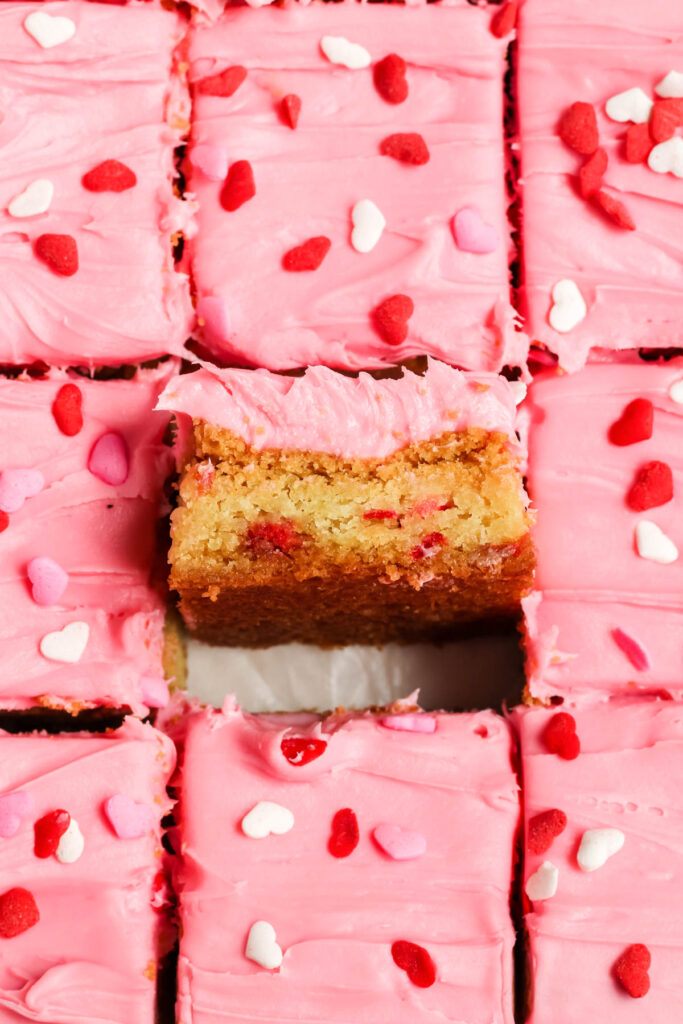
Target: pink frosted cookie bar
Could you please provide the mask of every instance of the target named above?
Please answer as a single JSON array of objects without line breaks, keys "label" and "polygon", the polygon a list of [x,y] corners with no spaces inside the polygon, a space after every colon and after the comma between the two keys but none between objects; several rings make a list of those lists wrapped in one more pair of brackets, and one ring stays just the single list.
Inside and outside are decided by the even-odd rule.
[{"label": "pink frosted cookie bar", "polygon": [[569,713],[528,708],[514,716],[520,733],[525,831],[524,880],[531,988],[527,1018],[529,1024],[569,1024],[590,1019],[660,1024],[679,1021],[683,1012],[683,994],[678,983],[683,967],[683,905],[680,882],[683,877],[680,828],[683,811],[679,770],[683,759],[683,723],[679,704],[643,699],[635,701],[619,700]]},{"label": "pink frosted cookie bar", "polygon": [[226,1012],[242,1021],[318,1021],[381,1020],[512,1024],[512,930],[508,907],[513,848],[519,810],[508,726],[492,712],[462,715],[407,713],[387,715],[360,714],[245,716],[229,698],[221,711],[201,711],[190,720],[182,772],[178,875],[181,927],[178,1021],[202,1024],[224,1020]]},{"label": "pink frosted cookie bar", "polygon": [[102,382],[56,373],[43,380],[0,380],[0,559],[3,569],[0,581],[0,708],[19,709],[38,704],[78,708],[99,705],[128,705],[138,713],[165,699],[161,665],[165,598],[151,584],[163,482],[172,468],[171,449],[161,442],[170,417],[153,411],[159,393],[175,366],[140,372],[133,380]]},{"label": "pink frosted cookie bar", "polygon": [[375,368],[423,353],[466,368],[495,370],[525,361],[526,339],[514,330],[508,279],[510,243],[506,214],[503,102],[504,42],[489,31],[491,14],[461,1],[421,6],[345,3],[302,5],[291,1],[280,7],[229,7],[217,24],[190,32],[190,69],[194,114],[188,171],[189,187],[198,200],[198,230],[190,245],[200,341],[225,361],[281,369],[318,364],[350,369]]},{"label": "pink frosted cookie bar", "polygon": [[167,943],[163,919],[164,889],[160,819],[170,806],[164,789],[174,767],[175,753],[172,742],[150,727],[129,719],[121,729],[103,735],[15,736],[0,732],[0,1020],[9,1024],[21,1019],[68,1024],[80,1019],[111,1024],[150,1024],[154,1021],[157,965]]},{"label": "pink frosted cookie bar", "polygon": [[683,137],[683,5],[666,0],[625,0],[608,8],[591,0],[525,0],[520,9],[517,91],[520,123],[524,285],[522,310],[528,336],[558,354],[561,365],[572,372],[583,364],[590,349],[683,347],[683,264],[677,242],[683,232]]},{"label": "pink frosted cookie bar", "polygon": [[525,600],[529,688],[532,696],[544,699],[560,693],[566,700],[580,700],[591,694],[664,689],[679,697],[683,692],[683,534],[681,512],[683,500],[683,359],[656,364],[635,360],[613,364],[590,364],[574,376],[548,372],[536,378],[529,391],[529,491],[538,516],[533,532],[537,556],[536,593]]},{"label": "pink frosted cookie bar", "polygon": [[0,174],[0,364],[25,364],[37,361],[59,366],[133,363],[179,350],[188,334],[191,312],[187,278],[174,270],[171,237],[187,221],[183,203],[173,195],[173,151],[187,125],[187,105],[174,70],[174,53],[186,27],[182,17],[152,4],[121,6],[67,0],[57,3],[7,3],[0,5],[0,148],[4,154]]}]

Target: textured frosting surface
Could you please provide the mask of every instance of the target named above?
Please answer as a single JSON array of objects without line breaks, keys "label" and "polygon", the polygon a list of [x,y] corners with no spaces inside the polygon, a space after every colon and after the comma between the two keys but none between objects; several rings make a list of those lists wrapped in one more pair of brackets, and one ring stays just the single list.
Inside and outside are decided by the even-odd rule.
[{"label": "textured frosting surface", "polygon": [[[224,1021],[226,1005],[241,1021],[416,1021],[500,1024],[511,1022],[512,931],[508,910],[513,841],[518,818],[518,792],[510,764],[510,737],[505,723],[491,712],[434,717],[435,731],[421,732],[385,728],[370,714],[321,719],[312,715],[256,717],[244,715],[228,700],[222,712],[202,712],[189,725],[182,782],[182,855],[178,876],[182,925],[178,1014],[181,1024]],[[239,826],[243,818],[260,801],[273,801],[294,813],[294,825],[287,834],[248,838]],[[418,832],[426,842],[426,852],[416,859],[399,861],[383,854],[370,835],[381,822]],[[433,986],[418,988],[392,960],[391,945],[401,939],[425,947],[437,967]],[[284,956],[280,970],[268,970],[245,957],[246,934],[258,919],[273,925]],[[328,851],[332,818],[343,807],[356,813],[361,838],[350,856],[339,860]],[[284,736],[326,740],[323,755],[303,766],[288,763],[280,747]]]},{"label": "textured frosting surface", "polygon": [[[679,696],[683,691],[683,449],[681,442],[683,406],[669,395],[670,387],[683,379],[683,360],[657,364],[638,361],[588,365],[576,375],[546,373],[536,378],[529,391],[529,492],[538,514],[533,533],[537,554],[536,593],[525,602],[530,692],[543,699],[558,693],[570,700],[579,700],[592,693],[664,688]],[[640,468],[653,460],[668,464],[673,476],[673,500],[638,513],[625,500]],[[610,442],[608,432],[628,404],[639,397],[650,401],[654,409],[652,438],[620,447]],[[651,521],[677,546],[679,557],[665,565],[640,556],[634,539],[637,522]],[[637,668],[613,637],[614,629],[622,630],[646,650],[649,667]]]},{"label": "textured frosting surface", "polygon": [[[161,863],[160,818],[170,807],[164,788],[174,767],[175,753],[172,742],[150,727],[130,719],[119,731],[103,735],[15,736],[0,733],[0,804],[8,793],[22,792],[32,799],[34,811],[23,820],[14,836],[0,839],[0,893],[19,886],[32,893],[41,916],[37,924],[13,938],[3,938],[0,948],[0,1021],[26,1019],[54,1024],[69,1024],[82,1020],[123,1024],[147,1024],[154,1019],[155,973],[162,919],[153,905],[153,893],[163,898],[163,884],[158,888]],[[83,855],[73,863],[61,863],[54,855],[40,860],[34,853],[34,822],[58,808],[67,810],[77,822],[84,839]],[[119,839],[102,810],[106,800],[117,793],[141,805],[149,823],[138,838]]]},{"label": "textured frosting surface", "polygon": [[[191,308],[187,278],[173,269],[171,234],[182,226],[185,214],[172,192],[173,150],[182,132],[183,102],[178,82],[172,75],[172,54],[186,27],[181,17],[151,4],[126,7],[69,0],[53,3],[7,3],[0,10],[0,148],[3,154],[0,190],[0,363],[24,364],[39,360],[58,366],[132,363],[179,350],[189,332]],[[35,255],[36,238],[47,233],[72,235],[78,247],[79,269],[71,276],[58,275]],[[83,176],[105,160],[118,159],[134,172],[138,183],[124,191],[91,192],[82,185]],[[27,16],[36,11],[53,18],[68,18],[77,26],[72,38],[44,49],[23,27]],[[48,211],[28,217],[10,216],[8,204],[38,178],[52,182],[54,194]]]},{"label": "textured frosting surface", "polygon": [[[529,931],[534,1005],[529,1024],[574,1024],[578,1021],[596,1019],[643,1024],[672,1024],[683,1015],[683,993],[679,982],[683,965],[683,846],[681,828],[683,813],[680,768],[683,758],[683,721],[678,705],[641,698],[638,702],[620,701],[574,712],[582,752],[571,762],[547,752],[540,736],[552,712],[529,708],[515,715],[521,738],[525,823],[540,813],[556,807],[567,815],[567,826],[544,854],[532,854],[525,843],[524,882],[547,860],[559,870],[557,893],[549,899],[534,901],[525,919]],[[643,998],[633,999],[617,984],[612,970],[619,955],[632,943],[645,943],[651,952],[650,990]],[[577,848],[586,829],[617,829],[625,835],[623,847],[600,868],[587,874],[577,866]]]},{"label": "textured frosting surface", "polygon": [[[141,675],[160,676],[164,598],[150,586],[162,485],[172,467],[171,449],[161,443],[169,416],[153,411],[159,392],[176,365],[170,364],[160,370],[140,372],[134,380],[93,381],[57,373],[44,380],[0,380],[0,488],[8,470],[38,470],[44,478],[44,487],[9,516],[9,523],[0,536],[0,658],[4,667],[0,681],[0,707],[22,708],[45,695],[57,703],[129,705],[138,712],[146,711],[141,696]],[[118,433],[128,449],[129,471],[125,481],[115,485],[96,477],[87,467],[94,445],[104,434]],[[55,603],[43,607],[34,600],[27,576],[28,562],[37,557],[52,558],[69,576],[66,589]],[[76,664],[44,658],[39,646],[43,637],[74,622],[85,623],[89,629],[88,643]],[[60,389],[67,382],[76,383],[82,395],[83,428],[76,436],[65,436],[58,428],[51,408]]]},{"label": "textured frosting surface", "polygon": [[351,379],[323,367],[310,367],[302,377],[280,376],[265,370],[202,370],[172,378],[159,400],[159,407],[230,430],[258,449],[275,448],[310,450],[363,458],[382,458],[411,443],[437,436],[441,433],[475,427],[509,434],[514,445],[515,405],[511,389],[505,379],[493,374],[469,374],[431,360],[424,377],[405,370],[401,379],[376,380],[367,373]]},{"label": "textured frosting surface", "polygon": [[[504,43],[488,32],[490,14],[459,0],[451,5],[296,4],[252,10],[246,5],[227,10],[217,25],[195,30],[190,41],[192,83],[236,65],[246,67],[247,77],[231,97],[209,96],[195,89],[189,185],[199,202],[198,232],[190,246],[203,342],[226,361],[282,369],[317,364],[354,369],[379,367],[418,354],[430,354],[469,369],[499,369],[503,364],[524,362],[525,336],[514,333],[508,282],[509,235],[507,230],[502,121]],[[384,101],[374,87],[372,66],[353,71],[327,60],[320,47],[323,36],[342,37],[365,48],[374,63],[393,52],[407,61],[408,99],[395,105]],[[228,213],[220,204],[222,181],[209,179],[199,165],[218,165],[222,161],[250,161],[257,194],[238,209]],[[499,236],[494,252],[478,254],[457,249],[450,224],[455,212],[472,205]],[[415,307],[405,342],[388,344],[373,328],[371,313],[383,300],[397,293],[409,295]],[[351,209],[363,198],[375,202],[388,224],[371,252],[357,252],[351,244]],[[386,135],[420,131],[431,153],[431,161],[421,166],[407,165],[380,153],[379,145]],[[317,271],[285,272],[280,262],[287,251],[315,236],[327,236],[333,245]],[[277,104],[290,93],[299,96],[302,106],[296,131],[281,122]],[[214,299],[208,318],[201,301]]]},{"label": "textured frosting surface", "polygon": [[[605,113],[606,100],[632,88],[641,88],[649,99],[657,99],[653,88],[672,70],[683,70],[683,5],[665,0],[623,0],[617,5],[600,5],[591,0],[523,0],[518,27],[519,43],[518,99],[521,140],[526,329],[532,341],[540,341],[559,354],[561,364],[570,371],[581,367],[590,348],[617,348],[683,346],[683,262],[680,243],[683,232],[683,187],[679,176],[651,171],[645,161],[636,165],[625,161],[626,124],[610,120]],[[558,134],[558,123],[565,110],[577,100],[595,105],[601,144],[607,153],[606,191],[625,204],[637,227],[626,232],[580,196],[575,181],[583,158],[564,144]],[[568,333],[557,333],[548,322],[554,284],[565,279],[575,281],[587,305],[587,317]]]}]

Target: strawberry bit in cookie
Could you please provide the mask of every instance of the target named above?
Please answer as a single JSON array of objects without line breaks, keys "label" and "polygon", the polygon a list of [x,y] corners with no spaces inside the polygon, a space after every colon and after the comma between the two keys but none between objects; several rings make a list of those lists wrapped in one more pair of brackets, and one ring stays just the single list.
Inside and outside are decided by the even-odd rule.
[{"label": "strawberry bit in cookie", "polygon": [[424,537],[420,543],[411,549],[410,556],[415,560],[419,560],[432,557],[442,548],[447,544],[446,538],[439,532],[433,532]]},{"label": "strawberry bit in cookie", "polygon": [[194,468],[194,474],[196,482],[197,491],[201,494],[206,494],[211,488],[215,475],[215,468],[210,459],[197,464]]},{"label": "strawberry bit in cookie", "polygon": [[386,509],[370,509],[363,514],[363,518],[366,520],[397,520],[399,517],[397,511]]},{"label": "strawberry bit in cookie", "polygon": [[286,554],[301,547],[304,542],[291,522],[287,520],[269,522],[258,522],[251,525],[247,532],[247,547],[257,555],[276,553]]}]

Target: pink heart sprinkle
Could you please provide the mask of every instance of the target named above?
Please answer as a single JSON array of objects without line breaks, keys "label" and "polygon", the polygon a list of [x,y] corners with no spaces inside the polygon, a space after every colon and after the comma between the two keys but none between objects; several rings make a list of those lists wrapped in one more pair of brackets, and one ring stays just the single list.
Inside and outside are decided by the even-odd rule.
[{"label": "pink heart sprinkle", "polygon": [[149,675],[145,675],[140,678],[140,689],[143,702],[150,708],[158,708],[165,707],[169,701],[169,692],[168,683],[164,678]]},{"label": "pink heart sprinkle", "polygon": [[122,839],[131,839],[141,837],[152,827],[152,812],[148,805],[139,803],[135,801],[127,795],[119,793],[107,799],[104,805],[104,811],[116,835]]},{"label": "pink heart sprinkle", "polygon": [[13,513],[21,509],[26,499],[37,495],[45,485],[45,481],[43,475],[40,471],[31,469],[8,469],[0,473],[0,511],[7,513]]},{"label": "pink heart sprinkle", "polygon": [[49,606],[57,603],[67,587],[69,579],[68,574],[52,559],[48,557],[36,557],[29,562],[27,568],[28,578],[32,585],[32,598],[39,606]]},{"label": "pink heart sprinkle", "polygon": [[220,344],[226,342],[230,335],[230,322],[226,302],[219,297],[206,295],[198,299],[196,310],[197,318],[202,329],[203,338],[210,344]]},{"label": "pink heart sprinkle", "polygon": [[380,824],[373,830],[373,837],[378,846],[390,857],[395,860],[404,860],[417,859],[425,854],[427,846],[425,838],[420,832],[404,829],[396,825],[386,824]]},{"label": "pink heart sprinkle", "polygon": [[436,721],[434,717],[423,713],[401,713],[380,718],[378,723],[383,727],[399,731],[405,731],[421,733],[432,733],[436,731]]},{"label": "pink heart sprinkle", "polygon": [[10,838],[16,834],[23,820],[32,816],[34,812],[34,801],[31,794],[23,791],[0,795],[0,838]]},{"label": "pink heart sprinkle", "polygon": [[619,628],[616,628],[611,631],[613,639],[626,656],[633,666],[639,671],[645,671],[651,668],[651,663],[647,651],[639,641]]},{"label": "pink heart sprinkle", "polygon": [[127,480],[129,473],[129,458],[126,444],[121,435],[115,432],[111,432],[102,435],[92,448],[88,463],[89,471],[104,482],[111,485],[121,485]]},{"label": "pink heart sprinkle", "polygon": [[456,245],[460,250],[476,254],[486,254],[494,252],[499,246],[499,234],[494,227],[486,223],[477,207],[467,205],[457,212],[453,218],[452,227]]},{"label": "pink heart sprinkle", "polygon": [[226,150],[222,147],[206,144],[198,144],[191,150],[190,159],[193,167],[199,169],[210,181],[223,181],[227,175],[229,162]]}]

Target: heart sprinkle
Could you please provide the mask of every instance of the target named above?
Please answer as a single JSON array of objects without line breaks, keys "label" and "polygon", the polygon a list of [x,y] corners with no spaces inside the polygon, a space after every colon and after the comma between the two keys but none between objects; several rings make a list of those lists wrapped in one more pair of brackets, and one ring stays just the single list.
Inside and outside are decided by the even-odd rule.
[{"label": "heart sprinkle", "polygon": [[45,815],[35,822],[34,827],[35,838],[34,845],[35,856],[42,859],[55,855],[60,841],[71,823],[71,818],[67,810],[59,809]]},{"label": "heart sprinkle", "polygon": [[409,334],[408,323],[414,312],[414,303],[408,295],[398,294],[389,297],[379,304],[372,313],[372,320],[374,328],[384,342],[391,345],[400,345],[405,341]]},{"label": "heart sprinkle", "polygon": [[118,793],[108,798],[104,803],[104,812],[113,830],[118,837],[125,840],[138,838],[144,835],[152,826],[152,810],[145,804],[139,803],[123,793]]},{"label": "heart sprinkle", "polygon": [[403,163],[419,166],[427,163],[431,157],[424,138],[418,133],[394,133],[384,138],[380,144],[380,153]]},{"label": "heart sprinkle", "polygon": [[400,104],[408,98],[409,88],[406,76],[407,65],[404,59],[395,53],[391,53],[376,64],[373,73],[373,78],[375,87],[380,96],[387,102],[391,104]]},{"label": "heart sprinkle", "polygon": [[525,893],[532,902],[546,900],[552,898],[557,892],[559,877],[559,872],[556,866],[549,861],[545,861],[527,880],[525,888]]},{"label": "heart sprinkle", "polygon": [[478,208],[474,206],[466,206],[457,211],[453,219],[452,226],[453,233],[457,247],[462,251],[477,254],[488,254],[497,250],[500,242],[499,232],[491,225],[486,222]]},{"label": "heart sprinkle", "polygon": [[39,647],[41,655],[49,660],[72,664],[77,663],[86,649],[89,638],[89,627],[86,622],[76,621],[66,625],[62,630],[48,633],[41,639]]},{"label": "heart sprinkle", "polygon": [[167,680],[161,676],[149,675],[144,675],[140,677],[140,695],[143,702],[150,708],[159,708],[166,707],[170,701],[169,686]]},{"label": "heart sprinkle", "polygon": [[396,825],[388,824],[379,824],[373,831],[373,839],[383,852],[392,859],[398,861],[417,859],[425,854],[427,847],[426,838],[419,832],[402,828]]},{"label": "heart sprinkle", "polygon": [[552,289],[552,304],[549,314],[549,322],[552,328],[559,333],[569,333],[583,321],[587,314],[587,307],[584,299],[576,283],[570,279],[564,279],[557,282]]},{"label": "heart sprinkle", "polygon": [[589,156],[595,152],[599,145],[599,139],[597,119],[593,106],[589,103],[579,101],[572,104],[563,114],[560,120],[558,133],[565,144],[582,155]]},{"label": "heart sprinkle", "polygon": [[619,419],[610,426],[608,433],[608,438],[611,443],[617,446],[626,446],[646,440],[652,437],[653,430],[654,408],[651,400],[640,397],[633,400],[624,408]]},{"label": "heart sprinkle", "polygon": [[49,233],[38,236],[35,242],[35,252],[37,257],[49,267],[55,273],[61,276],[72,276],[77,273],[79,266],[78,248],[75,238],[68,234],[58,234]]},{"label": "heart sprinkle", "polygon": [[328,850],[332,856],[340,859],[348,857],[355,849],[359,842],[359,828],[357,818],[352,809],[345,808],[336,812],[332,820],[331,833],[328,843]]},{"label": "heart sprinkle", "polygon": [[648,520],[641,520],[636,524],[635,533],[635,544],[638,555],[643,559],[664,565],[674,563],[678,558],[679,553],[675,544],[661,529],[657,524]]},{"label": "heart sprinkle", "polygon": [[39,470],[17,468],[0,471],[0,511],[10,514],[19,511],[27,499],[35,496],[45,487],[45,481],[43,475]]},{"label": "heart sprinkle", "polygon": [[648,158],[648,166],[656,173],[671,173],[679,178],[683,178],[683,138],[676,136],[666,141],[654,146],[651,151]]},{"label": "heart sprinkle", "polygon": [[17,791],[12,793],[0,795],[0,838],[10,838],[17,833],[23,820],[31,816],[34,811],[34,800],[30,793],[23,791]]},{"label": "heart sprinkle", "polygon": [[0,896],[0,938],[12,938],[17,936],[37,924],[40,919],[39,911],[33,895],[26,888],[17,887],[7,891]]},{"label": "heart sprinkle", "polygon": [[624,204],[603,190],[599,190],[592,198],[608,217],[618,226],[627,230],[635,230],[636,225]]},{"label": "heart sprinkle", "polygon": [[378,719],[378,724],[383,727],[391,730],[430,734],[436,732],[436,719],[431,715],[423,713],[401,713],[397,714],[384,716]]},{"label": "heart sprinkle", "polygon": [[527,846],[530,853],[538,855],[545,853],[551,846],[555,838],[563,833],[567,824],[567,818],[566,813],[558,809],[549,809],[536,815],[530,819],[527,825]]},{"label": "heart sprinkle", "polygon": [[543,731],[541,738],[548,752],[557,755],[565,760],[574,760],[580,754],[580,741],[576,731],[576,722],[572,715],[566,712],[557,712],[549,719]]},{"label": "heart sprinkle", "polygon": [[315,738],[296,737],[284,737],[281,742],[281,751],[288,762],[295,766],[304,766],[320,757],[326,751],[327,741]]},{"label": "heart sprinkle", "polygon": [[289,250],[282,258],[283,269],[291,272],[314,271],[319,268],[331,247],[331,240],[325,236],[317,236],[308,239],[300,245]]},{"label": "heart sprinkle", "polygon": [[137,178],[134,172],[125,164],[115,159],[109,159],[100,163],[82,177],[82,183],[86,190],[97,193],[108,191],[118,193],[131,189],[137,184]]},{"label": "heart sprinkle", "polygon": [[589,198],[599,192],[608,164],[608,157],[606,151],[602,148],[598,148],[587,160],[579,172],[579,190],[583,198]]},{"label": "heart sprinkle", "polygon": [[654,143],[662,143],[672,138],[677,130],[683,123],[683,99],[675,98],[657,100],[654,104],[649,123],[649,131]]},{"label": "heart sprinkle", "polygon": [[612,630],[612,637],[617,645],[627,657],[633,666],[639,671],[645,671],[650,669],[651,665],[648,653],[644,646],[635,638],[618,627]]},{"label": "heart sprinkle", "polygon": [[52,414],[59,430],[66,436],[75,436],[80,432],[83,426],[82,399],[82,393],[75,383],[67,383],[60,387],[52,405]]},{"label": "heart sprinkle", "polygon": [[679,405],[683,405],[683,378],[679,378],[671,383],[668,389],[668,396],[673,402]]},{"label": "heart sprinkle", "polygon": [[28,33],[42,48],[47,49],[61,44],[71,39],[76,31],[76,24],[68,17],[55,17],[41,11],[34,11],[27,16],[23,23],[24,28]]},{"label": "heart sprinkle", "polygon": [[200,94],[225,98],[232,96],[243,83],[247,76],[247,70],[243,66],[238,65],[227,68],[219,73],[200,80],[195,84],[195,91]]},{"label": "heart sprinkle", "polygon": [[54,187],[51,181],[47,179],[37,179],[32,182],[20,193],[11,200],[7,207],[9,215],[18,218],[23,218],[45,213],[50,207],[54,193]]},{"label": "heart sprinkle", "polygon": [[189,155],[192,167],[198,169],[211,181],[223,181],[228,171],[228,155],[226,149],[219,145],[198,144],[192,147]]},{"label": "heart sprinkle", "polygon": [[352,42],[343,37],[329,36],[324,36],[320,42],[321,49],[326,58],[332,63],[340,65],[352,70],[356,70],[368,67],[371,63],[371,57],[368,51],[360,45]]},{"label": "heart sprinkle", "polygon": [[592,872],[604,866],[608,859],[621,850],[625,841],[625,835],[621,830],[614,828],[600,828],[584,831],[577,854],[577,862],[581,870],[585,872]]},{"label": "heart sprinkle", "polygon": [[649,969],[651,965],[651,955],[647,946],[641,943],[635,943],[626,948],[616,961],[614,967],[614,972],[619,982],[629,995],[634,998],[642,998],[648,993],[650,986]]},{"label": "heart sprinkle", "polygon": [[220,204],[227,212],[233,212],[255,196],[256,192],[254,177],[251,165],[248,160],[241,160],[233,163],[229,169],[220,194]]},{"label": "heart sprinkle", "polygon": [[672,70],[656,85],[654,90],[657,95],[663,98],[683,98],[683,73]]},{"label": "heart sprinkle", "polygon": [[625,156],[628,163],[641,163],[647,159],[653,147],[653,143],[647,123],[629,125],[626,132],[626,141]]},{"label": "heart sprinkle", "polygon": [[27,575],[32,587],[32,597],[35,603],[43,607],[48,607],[57,603],[67,587],[69,579],[68,575],[58,563],[49,557],[35,557],[27,564]]},{"label": "heart sprinkle", "polygon": [[72,817],[69,826],[59,841],[54,855],[59,862],[65,864],[75,863],[81,856],[84,850],[85,841],[77,821]]},{"label": "heart sprinkle", "polygon": [[653,107],[653,102],[641,88],[637,87],[625,91],[608,99],[605,108],[607,116],[612,120],[622,123],[628,122],[639,123],[644,123],[648,121]]},{"label": "heart sprinkle", "polygon": [[673,476],[670,466],[666,463],[654,460],[645,464],[638,469],[635,479],[626,497],[627,506],[638,513],[655,507],[661,506],[672,500],[674,492],[673,485]]},{"label": "heart sprinkle", "polygon": [[427,988],[434,984],[436,979],[436,967],[429,953],[421,946],[406,940],[399,940],[392,943],[391,951],[394,962],[398,967],[406,972],[410,981],[418,987]]},{"label": "heart sprinkle", "polygon": [[295,94],[289,94],[284,96],[280,103],[279,111],[281,120],[287,126],[294,131],[297,127],[302,106],[302,102],[299,96]]},{"label": "heart sprinkle", "polygon": [[354,249],[361,253],[368,253],[377,245],[386,226],[386,221],[382,213],[373,201],[369,199],[361,199],[352,208],[351,217],[353,228],[351,234],[351,243]]},{"label": "heart sprinkle", "polygon": [[289,809],[277,803],[266,801],[260,801],[244,816],[241,822],[241,827],[244,834],[250,838],[257,839],[265,838],[270,835],[283,835],[289,832],[294,826],[294,816]]},{"label": "heart sprinkle", "polygon": [[127,445],[121,435],[116,432],[109,432],[102,435],[95,443],[90,453],[88,464],[88,470],[96,477],[105,483],[114,486],[122,485],[129,477],[129,457]]},{"label": "heart sprinkle", "polygon": [[276,940],[276,931],[268,921],[257,921],[251,927],[248,934],[245,950],[245,957],[268,970],[275,970],[280,967],[283,959],[282,950]]},{"label": "heart sprinkle", "polygon": [[513,31],[516,25],[518,12],[518,0],[507,0],[496,12],[493,16],[490,25],[490,32],[497,38],[503,38]]}]

